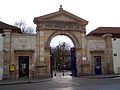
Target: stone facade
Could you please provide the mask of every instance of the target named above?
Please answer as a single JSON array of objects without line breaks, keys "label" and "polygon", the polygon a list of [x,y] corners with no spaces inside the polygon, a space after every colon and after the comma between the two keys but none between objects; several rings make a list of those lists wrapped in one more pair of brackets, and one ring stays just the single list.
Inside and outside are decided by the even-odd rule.
[{"label": "stone facade", "polygon": [[119,61],[120,53],[120,46],[119,48],[120,42],[120,38],[114,38],[112,39],[113,53],[113,57],[114,69],[114,73],[118,74],[119,72],[120,74],[120,59]]},{"label": "stone facade", "polygon": [[3,76],[3,37],[1,33],[0,35],[0,80],[2,80]]},{"label": "stone facade", "polygon": [[89,65],[88,69],[91,69],[86,71],[88,72],[91,72],[91,74],[95,74],[95,70],[94,67],[95,69],[95,64],[94,57],[97,56],[101,56],[101,66],[102,74],[112,74],[113,72],[113,65],[112,50],[112,44],[111,42],[112,40],[110,35],[106,35],[102,37],[98,37],[92,36],[94,37],[88,36],[87,35],[86,41],[87,39],[86,44],[87,51],[86,49],[88,61],[90,65]]},{"label": "stone facade", "polygon": [[[50,43],[53,38],[54,37],[58,35],[65,35],[69,37],[73,42],[76,50],[76,55],[75,53],[76,59],[77,75],[93,75],[98,73],[98,71],[102,74],[112,74],[113,72],[113,67],[112,46],[112,40],[111,35],[105,35],[101,37],[94,37],[86,36],[86,26],[89,22],[72,14],[66,11],[61,7],[59,11],[46,15],[38,17],[34,19],[34,23],[37,25],[36,30],[37,34],[31,35],[25,34],[11,33],[11,30],[4,30],[4,34],[5,36],[3,42],[3,48],[5,49],[4,54],[4,66],[3,79],[16,79],[22,77],[25,75],[30,78],[32,78],[51,77],[50,66]],[[15,70],[11,71],[10,70],[10,66],[14,66]],[[28,69],[26,73],[26,71],[21,71],[21,69],[24,70],[24,68]],[[100,67],[96,66],[96,62],[98,66],[99,63]],[[21,77],[21,72],[23,72],[22,75]],[[98,57],[97,58],[97,59],[94,58]]]}]

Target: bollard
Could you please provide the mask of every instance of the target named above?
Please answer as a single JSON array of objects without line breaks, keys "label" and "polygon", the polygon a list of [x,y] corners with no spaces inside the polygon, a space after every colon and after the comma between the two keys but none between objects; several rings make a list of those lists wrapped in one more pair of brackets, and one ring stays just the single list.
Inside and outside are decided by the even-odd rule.
[{"label": "bollard", "polygon": [[64,77],[64,73],[63,71],[63,75]]},{"label": "bollard", "polygon": [[54,76],[56,76],[56,73],[54,73]]}]

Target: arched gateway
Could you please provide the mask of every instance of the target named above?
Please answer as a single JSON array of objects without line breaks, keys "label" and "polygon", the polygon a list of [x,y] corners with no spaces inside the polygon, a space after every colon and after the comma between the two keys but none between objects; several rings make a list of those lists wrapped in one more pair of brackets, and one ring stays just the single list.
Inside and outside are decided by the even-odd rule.
[{"label": "arched gateway", "polygon": [[[37,30],[36,28],[37,34],[37,53],[38,51],[37,60],[37,65],[38,63],[37,71],[47,68],[48,76],[50,75],[50,64],[49,67],[43,65],[49,64],[50,60],[50,43],[53,37],[57,36],[58,35],[65,35],[69,37],[73,42],[75,46],[76,52],[76,58],[77,62],[80,62],[79,61],[81,58],[86,56],[85,49],[85,44],[84,39],[85,41],[86,30],[85,28],[88,23],[89,22],[64,10],[62,9],[64,8],[60,7],[59,11],[53,13],[38,17],[34,19],[34,22],[37,26]],[[81,71],[81,66],[79,66],[79,63],[77,66],[77,74],[79,75]]]},{"label": "arched gateway", "polygon": [[[51,76],[50,63],[50,43],[53,37],[57,36],[58,35],[63,35],[67,36],[73,41],[75,49],[75,55],[76,59],[74,61],[76,60],[75,67],[76,69],[77,67],[77,75],[87,75],[108,74],[112,74],[113,72],[113,60],[112,39],[111,34],[106,34],[102,36],[99,36],[101,34],[94,33],[99,31],[100,30],[96,30],[89,35],[86,35],[86,30],[85,28],[88,23],[87,21],[80,18],[66,11],[61,7],[60,7],[59,11],[53,13],[38,17],[34,19],[34,22],[37,26],[36,31],[38,32],[35,34],[27,34],[19,33],[13,29],[11,28],[8,29],[4,28],[2,36],[3,41],[0,42],[3,43],[3,50],[0,55],[1,60],[3,60],[3,68],[2,66],[3,72],[3,79],[9,79],[24,78],[45,77],[49,77]],[[95,35],[96,35],[98,36],[94,36]]]}]

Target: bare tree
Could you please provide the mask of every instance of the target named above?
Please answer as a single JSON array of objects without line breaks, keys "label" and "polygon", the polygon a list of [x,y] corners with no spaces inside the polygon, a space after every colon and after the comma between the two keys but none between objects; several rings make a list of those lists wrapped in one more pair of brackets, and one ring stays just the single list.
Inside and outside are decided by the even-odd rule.
[{"label": "bare tree", "polygon": [[[71,63],[69,62],[72,60],[68,60],[70,56],[70,45],[65,42],[61,43],[60,42],[58,46],[55,46],[57,47],[53,49],[53,62],[54,66],[53,64],[55,70],[56,68],[60,70],[60,71],[63,70],[64,66],[66,63],[67,62]],[[70,65],[70,67],[71,67],[71,66]]]},{"label": "bare tree", "polygon": [[35,32],[34,28],[29,26],[26,26],[28,25],[24,22],[26,21],[23,21],[22,19],[18,21],[15,21],[14,26],[21,28],[21,29],[23,33],[27,33],[31,34]]},{"label": "bare tree", "polygon": [[58,46],[62,49],[60,50],[69,50],[70,49],[70,45],[68,43],[64,42],[61,43],[60,42]]},{"label": "bare tree", "polygon": [[32,34],[36,32],[35,31],[34,28],[29,26],[30,27],[26,27],[24,33],[28,33]]}]

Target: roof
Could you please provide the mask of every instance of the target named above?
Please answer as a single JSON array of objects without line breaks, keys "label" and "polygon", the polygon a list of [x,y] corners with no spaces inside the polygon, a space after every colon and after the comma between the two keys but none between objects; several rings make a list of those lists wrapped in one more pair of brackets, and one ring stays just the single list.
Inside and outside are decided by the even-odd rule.
[{"label": "roof", "polygon": [[119,37],[120,39],[120,27],[98,27],[98,28],[90,32],[87,36],[101,36],[107,34],[112,34],[112,37]]},{"label": "roof", "polygon": [[3,30],[6,29],[12,30],[12,32],[21,33],[21,29],[17,27],[10,25],[0,21],[0,33],[3,33]]},{"label": "roof", "polygon": [[51,20],[47,18],[50,18],[61,15],[65,15],[83,24],[85,25],[89,24],[87,23],[89,22],[75,15],[64,10],[63,10],[62,6],[60,6],[59,11],[48,14],[34,18],[34,23],[36,23],[40,21],[42,21]]}]

